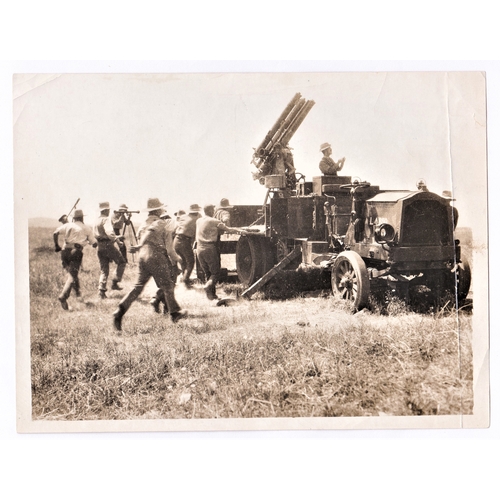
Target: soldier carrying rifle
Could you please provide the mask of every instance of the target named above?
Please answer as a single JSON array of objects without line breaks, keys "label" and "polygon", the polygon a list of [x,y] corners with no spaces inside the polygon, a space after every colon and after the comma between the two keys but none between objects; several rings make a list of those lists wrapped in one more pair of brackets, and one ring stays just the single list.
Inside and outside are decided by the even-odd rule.
[{"label": "soldier carrying rifle", "polygon": [[[73,222],[67,222],[55,230],[53,236],[56,252],[61,252],[61,257],[63,268],[67,271],[68,275],[65,285],[58,299],[63,309],[67,310],[69,309],[67,301],[73,288],[77,297],[81,297],[79,278],[78,276],[83,256],[83,248],[88,242],[95,248],[97,244],[91,228],[84,224],[84,215],[82,210],[75,210],[73,220]],[[64,243],[62,249],[59,245],[58,236],[63,233],[64,239]]]}]

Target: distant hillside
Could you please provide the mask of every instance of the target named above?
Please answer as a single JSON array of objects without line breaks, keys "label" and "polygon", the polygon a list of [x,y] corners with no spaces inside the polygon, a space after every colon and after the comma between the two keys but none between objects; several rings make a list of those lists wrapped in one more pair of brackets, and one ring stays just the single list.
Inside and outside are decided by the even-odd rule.
[{"label": "distant hillside", "polygon": [[57,220],[48,218],[38,217],[39,218],[34,218],[28,219],[28,227],[32,227],[53,228],[57,228],[60,224]]}]

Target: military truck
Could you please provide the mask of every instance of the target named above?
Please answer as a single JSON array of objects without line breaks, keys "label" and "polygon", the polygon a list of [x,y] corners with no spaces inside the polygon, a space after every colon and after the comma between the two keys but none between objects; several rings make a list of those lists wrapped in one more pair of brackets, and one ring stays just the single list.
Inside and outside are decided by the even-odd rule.
[{"label": "military truck", "polygon": [[461,254],[460,242],[453,236],[459,213],[452,204],[451,196],[442,196],[428,191],[424,183],[420,181],[416,190],[386,190],[351,176],[329,175],[315,176],[310,183],[294,168],[288,142],[314,104],[297,93],[254,153],[253,162],[258,168],[253,177],[267,188],[265,200],[260,212],[254,207],[244,208],[252,218],[260,214],[247,228],[250,232],[238,239],[227,252],[235,252],[236,268],[239,281],[246,287],[243,296],[249,297],[286,269],[317,269],[330,274],[331,287],[334,294],[351,303],[354,309],[361,309],[367,305],[370,294],[390,292],[407,300],[417,287],[425,289],[432,301],[448,296],[457,304],[466,298],[470,288],[471,274],[468,262]]}]

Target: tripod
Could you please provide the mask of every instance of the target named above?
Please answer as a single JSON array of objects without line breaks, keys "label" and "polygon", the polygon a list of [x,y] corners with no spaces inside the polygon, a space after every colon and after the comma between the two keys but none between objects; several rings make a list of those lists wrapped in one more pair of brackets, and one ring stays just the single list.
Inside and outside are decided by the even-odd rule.
[{"label": "tripod", "polygon": [[[138,242],[136,233],[135,228],[131,219],[133,213],[140,213],[138,212],[127,211],[123,212],[124,216],[124,224],[123,231],[121,235],[124,239],[123,246],[119,249],[127,262],[128,262],[126,246],[125,245],[125,241],[127,234],[127,229],[129,234],[128,237],[128,241],[132,243],[132,244],[137,246]],[[134,254],[132,252],[132,261],[135,262],[134,258]]]}]

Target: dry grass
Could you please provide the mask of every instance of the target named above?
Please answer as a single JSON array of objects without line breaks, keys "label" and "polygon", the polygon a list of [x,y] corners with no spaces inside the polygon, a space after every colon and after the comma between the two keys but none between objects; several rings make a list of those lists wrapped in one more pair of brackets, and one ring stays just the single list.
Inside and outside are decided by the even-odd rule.
[{"label": "dry grass", "polygon": [[[116,419],[354,416],[363,415],[446,415],[472,412],[471,316],[462,312],[448,311],[425,315],[409,312],[400,304],[393,304],[389,316],[366,311],[354,315],[332,296],[302,297],[284,301],[253,300],[236,302],[233,307],[218,308],[211,306],[200,290],[185,290],[182,285],[177,286],[178,301],[191,312],[188,319],[175,325],[162,315],[155,315],[148,301],[154,286],[132,307],[123,320],[123,332],[119,336],[112,328],[112,311],[135,277],[133,266],[127,269],[124,292],[112,292],[106,301],[97,300],[98,265],[94,250],[86,249],[81,276],[83,299],[69,299],[72,312],[63,311],[56,299],[65,279],[58,255],[52,251],[50,230],[33,230],[30,234],[32,394],[33,418],[79,420]],[[235,289],[235,285],[225,287],[228,292]]]}]

